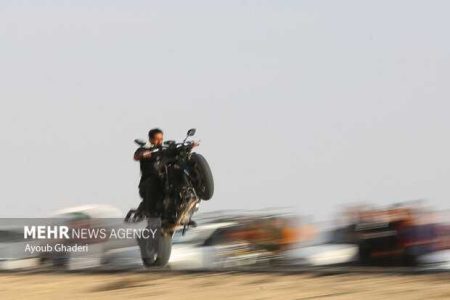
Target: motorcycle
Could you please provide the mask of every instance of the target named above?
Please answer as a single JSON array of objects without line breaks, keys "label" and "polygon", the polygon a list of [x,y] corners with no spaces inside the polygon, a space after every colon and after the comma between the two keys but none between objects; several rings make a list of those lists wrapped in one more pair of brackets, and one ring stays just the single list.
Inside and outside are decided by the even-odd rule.
[{"label": "motorcycle", "polygon": [[[167,214],[161,214],[161,217],[153,218],[141,214],[135,209],[129,211],[125,218],[125,222],[139,222],[146,218],[148,222],[147,228],[155,225],[161,229],[157,239],[146,239],[142,238],[138,239],[138,244],[140,248],[142,261],[146,267],[155,266],[165,266],[169,260],[171,251],[172,241],[172,236],[176,230],[181,229],[183,234],[193,222],[191,220],[194,213],[198,210],[201,200],[210,200],[214,192],[214,183],[210,167],[205,158],[200,154],[193,152],[192,149],[200,144],[197,142],[187,140],[196,134],[196,129],[192,128],[187,133],[186,137],[182,142],[168,141],[164,142],[162,146],[150,149],[153,155],[156,159],[155,165],[159,172],[159,176],[163,185],[164,194],[163,207],[163,211],[171,213]],[[146,147],[146,142],[136,139],[135,143],[142,147]]]}]

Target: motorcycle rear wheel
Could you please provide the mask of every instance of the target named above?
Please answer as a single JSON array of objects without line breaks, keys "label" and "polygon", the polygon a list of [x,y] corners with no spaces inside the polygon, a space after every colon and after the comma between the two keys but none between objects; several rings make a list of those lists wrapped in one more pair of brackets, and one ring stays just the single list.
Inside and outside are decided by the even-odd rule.
[{"label": "motorcycle rear wheel", "polygon": [[160,237],[159,242],[159,248],[157,257],[154,263],[155,266],[159,266],[161,267],[166,266],[169,261],[171,255],[172,243],[172,236],[168,234],[165,234]]},{"label": "motorcycle rear wheel", "polygon": [[169,261],[171,253],[172,245],[172,236],[169,234],[161,234],[157,248],[156,259],[153,258],[154,253],[153,252],[151,240],[138,240],[138,244],[140,248],[141,252],[141,258],[143,263],[145,267],[162,267],[166,266]]}]

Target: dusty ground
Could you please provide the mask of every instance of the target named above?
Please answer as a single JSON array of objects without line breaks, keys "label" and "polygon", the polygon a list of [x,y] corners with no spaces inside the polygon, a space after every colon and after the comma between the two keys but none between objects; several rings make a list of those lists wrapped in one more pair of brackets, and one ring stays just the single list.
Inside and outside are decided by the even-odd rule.
[{"label": "dusty ground", "polygon": [[0,277],[0,299],[65,299],[136,299],[140,298],[197,300],[206,299],[212,300],[219,299],[353,299],[450,299],[450,275],[342,275],[328,276],[294,275],[246,274],[196,274],[148,273],[86,274],[24,274],[2,273]]}]

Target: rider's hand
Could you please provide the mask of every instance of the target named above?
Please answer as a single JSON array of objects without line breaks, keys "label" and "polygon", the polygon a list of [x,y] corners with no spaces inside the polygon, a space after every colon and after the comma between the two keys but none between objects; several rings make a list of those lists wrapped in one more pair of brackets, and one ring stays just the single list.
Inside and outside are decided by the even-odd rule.
[{"label": "rider's hand", "polygon": [[193,141],[193,147],[192,145],[193,148],[199,146],[200,145],[200,141]]},{"label": "rider's hand", "polygon": [[145,150],[142,154],[142,157],[146,159],[150,158],[152,154],[151,151],[147,150],[146,152]]}]

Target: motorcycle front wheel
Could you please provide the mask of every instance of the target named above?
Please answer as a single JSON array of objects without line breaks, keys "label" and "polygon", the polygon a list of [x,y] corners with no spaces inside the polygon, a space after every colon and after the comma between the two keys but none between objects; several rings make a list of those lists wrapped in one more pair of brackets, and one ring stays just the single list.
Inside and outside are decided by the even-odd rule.
[{"label": "motorcycle front wheel", "polygon": [[211,199],[214,193],[214,182],[212,173],[208,163],[206,159],[200,154],[196,153],[192,153],[190,160],[192,170],[193,184],[197,194],[201,200],[207,200]]}]

